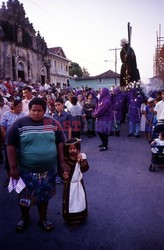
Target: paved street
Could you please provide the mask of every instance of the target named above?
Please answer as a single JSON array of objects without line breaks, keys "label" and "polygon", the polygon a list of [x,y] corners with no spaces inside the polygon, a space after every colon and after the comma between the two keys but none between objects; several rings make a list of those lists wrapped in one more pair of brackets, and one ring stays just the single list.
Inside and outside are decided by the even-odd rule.
[{"label": "paved street", "polygon": [[56,197],[51,200],[48,212],[49,218],[55,225],[54,231],[50,233],[42,232],[38,225],[38,216],[36,207],[31,208],[31,224],[26,232],[19,234],[15,232],[15,226],[19,218],[19,211],[17,203],[17,196],[13,191],[10,195],[2,185],[5,178],[5,171],[1,166],[0,183],[0,249],[5,250],[10,250],[21,249],[25,250],[36,249],[42,250],[53,249],[69,249],[73,250],[80,249],[88,250],[86,249],[133,250],[164,250],[164,169],[159,169],[155,173],[148,170],[151,155],[149,145],[142,136],[140,139],[127,137],[127,124],[123,124],[121,137],[109,137],[109,150],[104,152],[99,152],[98,146],[100,143],[98,136],[87,140],[84,136],[82,143],[82,152],[87,154],[90,167],[90,170],[84,174],[85,185],[87,193],[89,214],[86,223],[78,227],[70,227],[65,224],[62,218],[62,194],[63,184],[58,184]]}]

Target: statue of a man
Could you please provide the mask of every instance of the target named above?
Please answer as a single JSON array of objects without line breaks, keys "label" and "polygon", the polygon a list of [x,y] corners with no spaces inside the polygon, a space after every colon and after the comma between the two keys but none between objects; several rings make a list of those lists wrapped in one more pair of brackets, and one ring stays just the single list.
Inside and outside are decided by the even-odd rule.
[{"label": "statue of a man", "polygon": [[127,85],[128,83],[137,82],[140,80],[140,76],[139,71],[137,68],[136,58],[134,50],[131,48],[127,40],[126,39],[122,39],[121,42],[122,50],[121,48],[120,56],[122,63],[120,77],[120,86],[122,87]]}]

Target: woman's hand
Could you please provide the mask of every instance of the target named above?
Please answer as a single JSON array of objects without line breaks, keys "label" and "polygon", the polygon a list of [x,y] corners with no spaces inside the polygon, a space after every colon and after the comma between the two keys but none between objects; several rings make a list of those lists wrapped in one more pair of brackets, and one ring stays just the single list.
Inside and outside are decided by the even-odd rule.
[{"label": "woman's hand", "polygon": [[13,168],[15,169],[11,169],[10,172],[10,176],[14,179],[19,179],[19,172],[17,168]]}]

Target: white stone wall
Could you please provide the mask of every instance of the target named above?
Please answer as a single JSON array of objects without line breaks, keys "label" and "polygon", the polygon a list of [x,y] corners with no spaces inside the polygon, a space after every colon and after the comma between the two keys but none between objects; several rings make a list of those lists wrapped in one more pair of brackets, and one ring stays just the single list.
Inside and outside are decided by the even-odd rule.
[{"label": "white stone wall", "polygon": [[[58,83],[60,83],[62,87],[64,85],[62,84],[67,84],[67,79],[69,78],[69,62],[63,58],[60,58],[52,54],[49,57],[50,62],[51,61],[50,78],[51,83],[55,83],[55,86]],[[68,70],[66,70],[66,66],[67,68]]]}]

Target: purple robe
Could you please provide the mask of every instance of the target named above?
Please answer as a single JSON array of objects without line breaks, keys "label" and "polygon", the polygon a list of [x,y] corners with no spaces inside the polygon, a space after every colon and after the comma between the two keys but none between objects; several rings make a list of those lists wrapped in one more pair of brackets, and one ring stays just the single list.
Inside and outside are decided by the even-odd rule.
[{"label": "purple robe", "polygon": [[138,123],[140,122],[141,114],[140,110],[141,104],[143,100],[143,97],[141,95],[137,95],[137,93],[134,88],[129,95],[129,113],[128,111],[129,117],[129,121],[133,122],[134,123]]},{"label": "purple robe", "polygon": [[119,121],[123,120],[122,119],[122,113],[124,101],[124,97],[121,92],[122,91],[116,90],[115,89],[114,94],[111,100],[112,104],[111,120],[114,121],[114,120]]},{"label": "purple robe", "polygon": [[111,124],[110,120],[111,112],[111,104],[109,96],[109,90],[107,88],[103,88],[100,96],[100,100],[99,100],[97,108],[95,110],[94,115],[97,119],[97,122],[96,131],[102,133],[107,133],[111,131]]}]

